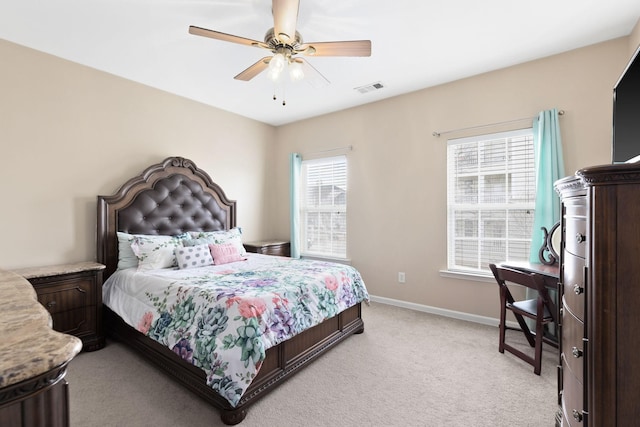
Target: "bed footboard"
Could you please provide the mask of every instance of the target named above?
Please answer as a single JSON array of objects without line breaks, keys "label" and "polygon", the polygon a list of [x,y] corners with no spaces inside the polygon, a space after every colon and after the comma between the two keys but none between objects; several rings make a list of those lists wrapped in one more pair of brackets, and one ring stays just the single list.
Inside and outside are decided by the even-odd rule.
[{"label": "bed footboard", "polygon": [[169,349],[142,334],[127,324],[117,315],[107,307],[104,307],[107,334],[114,339],[125,343],[161,369],[165,373],[220,410],[222,421],[228,425],[239,424],[246,416],[248,407],[255,402],[350,335],[362,333],[365,329],[361,314],[361,302],[352,307],[314,327],[309,329],[278,345],[267,350],[266,357],[260,371],[235,408],[207,385],[204,371],[184,361]]}]

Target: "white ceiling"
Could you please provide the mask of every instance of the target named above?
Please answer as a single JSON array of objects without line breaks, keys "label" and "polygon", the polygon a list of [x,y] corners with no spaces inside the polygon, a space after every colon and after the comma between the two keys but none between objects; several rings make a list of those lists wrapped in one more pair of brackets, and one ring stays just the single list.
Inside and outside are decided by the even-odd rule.
[{"label": "white ceiling", "polygon": [[[325,41],[371,39],[373,56],[364,58],[328,57],[309,58],[309,62],[331,82],[328,86],[317,88],[305,81],[287,84],[285,90],[286,106],[281,105],[282,91],[277,89],[278,101],[273,101],[274,86],[264,72],[249,82],[235,81],[233,77],[268,53],[261,49],[190,35],[187,27],[194,25],[262,41],[267,30],[273,26],[270,0],[0,0],[0,38],[273,125],[279,125],[367,103],[630,34],[640,15],[640,0],[486,0],[301,0],[297,28],[305,41]],[[384,84],[383,89],[363,94],[353,89],[378,82]]]}]

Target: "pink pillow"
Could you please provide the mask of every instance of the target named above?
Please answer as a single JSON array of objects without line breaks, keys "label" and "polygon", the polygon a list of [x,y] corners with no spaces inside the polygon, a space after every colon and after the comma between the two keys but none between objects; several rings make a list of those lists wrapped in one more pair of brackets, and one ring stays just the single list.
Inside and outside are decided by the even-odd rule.
[{"label": "pink pillow", "polygon": [[237,246],[232,243],[225,243],[223,244],[209,244],[209,248],[215,265],[224,264],[239,261],[243,261],[247,259],[246,257],[242,257],[239,252]]}]

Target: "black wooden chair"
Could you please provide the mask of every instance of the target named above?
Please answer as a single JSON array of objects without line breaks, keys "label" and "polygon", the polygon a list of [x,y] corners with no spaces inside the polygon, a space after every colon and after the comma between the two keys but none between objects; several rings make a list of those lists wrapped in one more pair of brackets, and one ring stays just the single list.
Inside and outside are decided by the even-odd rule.
[{"label": "black wooden chair", "polygon": [[[549,294],[543,279],[540,275],[503,267],[499,265],[490,264],[490,267],[499,286],[500,294],[499,350],[502,354],[506,350],[533,366],[535,374],[540,375],[541,369],[542,343],[546,343],[557,348],[557,342],[544,336],[544,325],[557,321],[557,314],[555,305]],[[505,333],[507,329],[514,329],[506,325],[506,309],[511,310],[528,342],[535,350],[533,357],[510,345],[505,342]],[[515,301],[507,283],[523,286],[537,291],[537,298]],[[525,317],[535,320],[535,331],[531,331],[524,318]]]}]

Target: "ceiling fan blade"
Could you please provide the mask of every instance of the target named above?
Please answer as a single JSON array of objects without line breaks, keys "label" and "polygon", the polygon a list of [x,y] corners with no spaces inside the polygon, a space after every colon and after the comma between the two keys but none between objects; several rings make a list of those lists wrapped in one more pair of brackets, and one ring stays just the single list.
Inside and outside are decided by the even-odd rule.
[{"label": "ceiling fan blade", "polygon": [[267,68],[272,57],[268,56],[261,59],[234,77],[234,79],[239,80],[248,81],[252,79]]},{"label": "ceiling fan blade", "polygon": [[296,29],[299,7],[299,0],[272,0],[272,9],[274,20],[274,33],[276,38],[283,43],[291,43],[295,42],[296,36]]},{"label": "ceiling fan blade", "polygon": [[313,88],[320,88],[328,86],[331,82],[321,73],[307,61],[301,58],[295,58],[295,62],[303,64],[304,80],[307,81]]},{"label": "ceiling fan blade", "polygon": [[195,35],[216,39],[220,40],[244,45],[264,48],[269,49],[269,46],[262,42],[250,39],[228,34],[195,26],[189,26],[189,33]]},{"label": "ceiling fan blade", "polygon": [[371,56],[371,40],[356,40],[354,41],[315,42],[302,44],[295,52],[311,56],[357,56],[362,57]]}]

